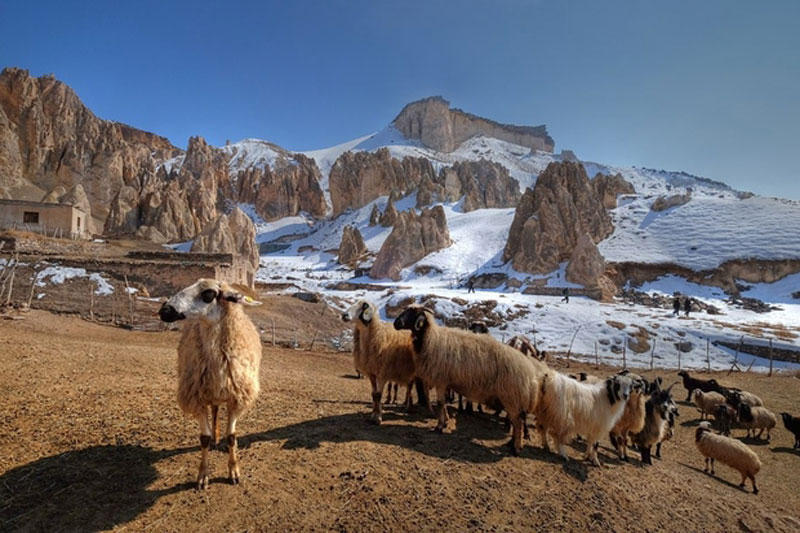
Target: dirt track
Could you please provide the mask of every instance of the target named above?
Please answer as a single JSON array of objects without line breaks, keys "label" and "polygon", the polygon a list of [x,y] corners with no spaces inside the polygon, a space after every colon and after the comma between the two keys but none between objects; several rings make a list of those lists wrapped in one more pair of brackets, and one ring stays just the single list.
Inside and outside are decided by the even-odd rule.
[{"label": "dirt track", "polygon": [[[368,382],[354,379],[347,355],[264,348],[262,379],[263,392],[256,409],[239,422],[243,483],[233,487],[226,480],[226,458],[220,450],[211,454],[212,481],[206,494],[193,489],[199,455],[196,422],[183,417],[174,401],[176,332],[142,333],[92,324],[80,319],[33,311],[22,321],[0,321],[0,424],[0,530],[61,531],[127,530],[131,531],[386,530],[446,530],[759,531],[800,531],[800,452],[791,450],[792,436],[782,427],[776,428],[771,443],[753,445],[765,465],[759,477],[760,495],[740,492],[736,472],[719,465],[716,479],[702,473],[702,462],[691,441],[698,414],[683,404],[676,439],[664,445],[664,460],[649,468],[618,463],[606,448],[600,456],[607,466],[599,470],[575,461],[566,464],[529,443],[519,458],[507,456],[506,437],[499,424],[481,417],[460,416],[454,434],[432,434],[433,421],[420,415],[408,416],[393,407],[380,428],[367,425]],[[800,379],[718,375],[719,380],[759,393],[773,410],[799,412]],[[578,445],[569,452],[576,459],[583,449]],[[686,398],[682,387],[676,386],[678,400]]]}]

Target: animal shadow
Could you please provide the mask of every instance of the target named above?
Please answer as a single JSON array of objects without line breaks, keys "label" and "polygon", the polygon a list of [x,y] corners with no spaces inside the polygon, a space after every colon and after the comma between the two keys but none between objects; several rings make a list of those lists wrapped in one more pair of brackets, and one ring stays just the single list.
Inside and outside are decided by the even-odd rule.
[{"label": "animal shadow", "polygon": [[784,447],[776,447],[771,449],[771,451],[778,453],[786,453],[794,455],[800,456],[800,449],[796,448]]},{"label": "animal shadow", "polygon": [[720,477],[716,474],[711,474],[707,472],[700,468],[693,466],[680,462],[677,463],[686,468],[694,471],[709,477],[723,484],[736,489],[743,492],[749,492],[745,489],[742,489],[739,485],[731,482],[725,479]]},{"label": "animal shadow", "polygon": [[132,445],[110,445],[84,448],[39,459],[0,474],[0,499],[3,503],[0,513],[0,530],[49,531],[55,529],[66,531],[97,531],[110,529],[130,521],[153,505],[161,496],[193,488],[195,484],[185,483],[163,490],[147,490],[159,477],[154,465],[160,460],[183,453],[197,451],[197,446],[171,450],[158,450]]}]

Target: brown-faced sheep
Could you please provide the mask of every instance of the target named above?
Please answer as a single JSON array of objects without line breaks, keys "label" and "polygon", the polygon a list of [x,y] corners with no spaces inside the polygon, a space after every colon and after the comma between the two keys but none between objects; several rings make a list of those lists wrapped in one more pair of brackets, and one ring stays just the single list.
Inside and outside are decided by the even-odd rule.
[{"label": "brown-faced sheep", "polygon": [[755,437],[755,430],[758,429],[760,430],[756,438],[760,439],[765,429],[767,431],[766,440],[769,441],[771,437],[770,433],[777,423],[777,419],[776,415],[767,409],[762,407],[752,407],[746,404],[740,404],[738,413],[739,417],[739,423],[741,427],[747,429],[747,437],[751,437],[751,432]]},{"label": "brown-faced sheep", "polygon": [[[240,476],[236,437],[236,422],[243,413],[253,406],[260,391],[259,372],[262,351],[259,332],[244,312],[243,306],[261,305],[225,282],[209,279],[202,279],[172,297],[160,307],[159,314],[162,321],[169,322],[186,319],[187,323],[183,330],[178,349],[178,403],[182,410],[198,419],[201,428],[200,445],[202,454],[197,481],[198,489],[206,489],[209,483],[208,454],[212,437],[212,424],[217,435],[216,411],[220,405],[226,405],[228,414],[227,437],[229,456],[228,467],[230,480],[235,484],[239,482]],[[208,409],[213,409],[214,421],[209,425]]]},{"label": "brown-faced sheep", "polygon": [[632,390],[642,387],[626,376],[613,376],[600,383],[586,383],[577,381],[564,374],[549,370],[541,381],[541,393],[535,414],[544,449],[549,449],[548,435],[553,436],[558,452],[567,461],[566,442],[577,434],[581,434],[586,441],[586,459],[591,461],[595,466],[601,466],[595,445],[602,435],[608,434],[622,415]]},{"label": "brown-faced sheep", "polygon": [[[358,342],[354,344],[353,353],[355,367],[369,378],[372,389],[372,408],[371,421],[379,425],[382,421],[382,409],[381,402],[385,383],[395,382],[409,384],[413,382],[415,375],[411,341],[411,335],[406,332],[397,331],[388,323],[381,321],[377,309],[370,303],[360,299],[342,315],[342,319],[347,322],[354,321],[354,337]],[[410,399],[410,391],[406,399]]]},{"label": "brown-faced sheep", "polygon": [[758,491],[755,476],[761,469],[761,461],[754,451],[738,440],[721,435],[713,434],[709,422],[702,422],[697,428],[695,438],[696,447],[705,458],[704,472],[709,472],[709,462],[710,464],[710,473],[715,475],[714,462],[718,461],[738,471],[742,476],[740,487],[744,490],[746,479],[750,478],[753,488],[753,493],[757,495]]},{"label": "brown-faced sheep", "polygon": [[522,447],[522,437],[526,414],[535,411],[541,379],[547,368],[541,363],[499,342],[490,336],[438,325],[431,311],[419,306],[411,306],[396,318],[393,326],[400,330],[410,330],[413,338],[414,360],[417,373],[425,382],[436,388],[440,404],[439,419],[435,430],[441,431],[446,427],[448,419],[447,404],[443,401],[446,389],[449,387],[473,401],[481,403],[488,403],[496,399],[500,401],[511,419],[513,428],[513,436],[509,443],[513,454],[518,454]]},{"label": "brown-faced sheep", "polygon": [[699,389],[695,389],[691,395],[692,400],[697,406],[701,413],[701,419],[706,419],[714,410],[718,406],[726,403],[726,399],[722,394],[715,392],[704,392]]}]

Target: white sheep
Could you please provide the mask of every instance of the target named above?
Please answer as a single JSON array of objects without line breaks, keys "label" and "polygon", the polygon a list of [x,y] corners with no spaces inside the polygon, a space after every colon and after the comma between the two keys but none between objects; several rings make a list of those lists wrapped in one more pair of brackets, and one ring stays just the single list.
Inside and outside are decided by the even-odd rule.
[{"label": "white sheep", "polygon": [[417,375],[437,390],[440,407],[436,430],[442,432],[448,423],[447,405],[444,400],[447,387],[475,402],[488,404],[496,400],[500,402],[510,418],[514,430],[510,443],[512,454],[518,454],[522,447],[522,438],[526,415],[535,411],[541,378],[547,370],[545,365],[496,340],[489,335],[475,333],[459,329],[438,326],[431,311],[419,306],[410,306],[394,321],[394,327],[401,330],[411,330],[414,350],[414,358]]},{"label": "white sheep", "polygon": [[[262,305],[242,294],[229,284],[211,279],[201,279],[164,302],[158,313],[162,321],[169,322],[186,319],[178,348],[178,404],[184,412],[195,417],[201,426],[200,445],[202,454],[197,481],[197,489],[206,489],[208,485],[208,458],[213,424],[214,432],[218,438],[216,414],[219,405],[226,405],[228,414],[227,439],[229,454],[228,468],[231,482],[237,484],[240,478],[239,462],[237,457],[236,422],[241,415],[254,405],[260,390],[259,373],[262,350],[258,331],[244,312],[243,306]],[[213,423],[209,424],[209,406],[213,412]]]},{"label": "white sheep", "polygon": [[368,377],[372,387],[372,409],[371,421],[379,425],[382,421],[382,412],[381,401],[385,384],[393,382],[402,383],[408,386],[406,401],[407,408],[410,397],[410,384],[414,381],[415,373],[411,336],[409,332],[395,330],[391,324],[382,321],[376,308],[370,303],[364,300],[359,300],[342,315],[342,319],[347,322],[354,321],[354,341],[353,355],[356,369]]},{"label": "white sheep", "polygon": [[709,462],[710,464],[710,474],[715,474],[714,465],[715,459],[737,470],[742,476],[740,487],[744,490],[746,478],[750,478],[753,488],[753,493],[757,495],[758,491],[755,476],[761,469],[761,461],[755,452],[746,445],[738,440],[713,433],[709,422],[702,422],[696,430],[695,441],[696,447],[705,458],[704,472],[709,472]]},{"label": "white sheep", "polygon": [[705,419],[714,412],[717,406],[726,404],[726,397],[717,392],[704,392],[699,389],[694,389],[691,394],[692,399],[699,409],[701,413],[701,419]]},{"label": "white sheep", "polygon": [[[747,437],[751,437],[751,431],[754,437],[760,439],[764,431],[767,431],[766,439],[768,442],[771,438],[770,431],[777,425],[777,416],[769,410],[763,407],[756,406],[752,407],[744,403],[740,403],[738,413],[739,423],[741,427],[747,429]],[[756,428],[760,430],[757,436],[755,436]]]},{"label": "white sheep", "polygon": [[541,391],[538,406],[535,412],[537,424],[542,440],[543,448],[549,449],[547,437],[551,435],[561,456],[568,461],[565,443],[578,433],[586,440],[586,459],[591,461],[595,466],[600,466],[595,445],[602,436],[608,434],[622,415],[632,390],[641,386],[626,376],[613,376],[600,383],[589,383],[577,381],[568,376],[555,371],[549,371],[541,381]]}]

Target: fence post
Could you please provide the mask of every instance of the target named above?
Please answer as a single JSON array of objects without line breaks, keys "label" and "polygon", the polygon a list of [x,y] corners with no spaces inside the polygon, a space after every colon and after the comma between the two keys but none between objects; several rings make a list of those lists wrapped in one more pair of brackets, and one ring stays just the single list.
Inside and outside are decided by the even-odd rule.
[{"label": "fence post", "polygon": [[680,372],[681,368],[681,352],[680,348],[676,346],[676,349],[678,353],[678,369]]},{"label": "fence post", "polygon": [[594,345],[595,363],[596,369],[599,369],[599,362],[598,353],[597,340],[596,342],[595,340]]},{"label": "fence post", "polygon": [[275,318],[271,319],[272,329],[272,346],[275,347],[276,343],[275,323],[274,319]]},{"label": "fence post", "polygon": [[773,374],[773,342],[771,338],[769,341],[769,355],[770,363],[769,374],[770,378]]},{"label": "fence post", "polygon": [[623,345],[623,369],[625,369],[627,368],[626,357],[626,346],[627,342],[626,341]]},{"label": "fence post", "polygon": [[656,345],[657,339],[656,337],[653,342],[652,351],[651,349],[650,366],[650,370],[653,370],[654,364],[654,353]]},{"label": "fence post", "polygon": [[710,364],[710,340],[707,336],[707,351],[706,349],[707,355],[707,373],[711,373]]},{"label": "fence post", "polygon": [[89,315],[91,321],[94,321],[94,315],[93,311],[94,305],[94,282],[90,280],[90,311]]}]

